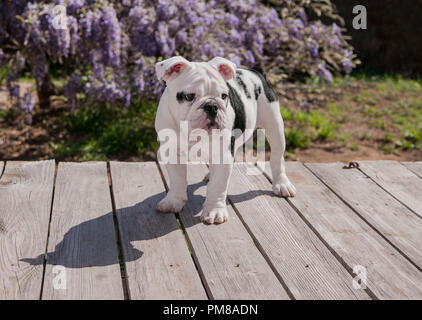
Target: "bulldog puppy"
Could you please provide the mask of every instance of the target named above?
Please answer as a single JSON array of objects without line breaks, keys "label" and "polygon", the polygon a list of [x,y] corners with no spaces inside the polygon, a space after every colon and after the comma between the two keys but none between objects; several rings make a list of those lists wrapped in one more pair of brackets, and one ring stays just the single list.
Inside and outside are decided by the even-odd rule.
[{"label": "bulldog puppy", "polygon": [[[247,136],[234,135],[222,139],[232,139],[222,144],[224,156],[229,157],[229,161],[209,164],[210,170],[208,178],[207,193],[200,221],[210,224],[214,223],[218,224],[227,221],[228,215],[226,204],[227,191],[235,152],[233,144],[238,148],[243,144],[235,143],[240,139],[245,142],[252,136],[254,128],[263,128],[271,149],[270,162],[273,180],[272,190],[277,196],[292,197],[296,194],[295,188],[288,178],[285,171],[284,157],[285,145],[284,126],[280,111],[280,106],[275,93],[269,85],[262,74],[254,70],[237,69],[235,64],[225,58],[217,57],[207,62],[190,62],[178,55],[156,64],[156,73],[159,80],[165,82],[166,87],[160,100],[155,122],[155,127],[158,134],[165,129],[170,129],[179,134],[181,130],[181,123],[188,123],[188,131],[202,129],[211,134],[212,130],[228,130],[242,133]],[[187,200],[187,164],[183,162],[165,164],[170,180],[169,193],[158,203],[157,208],[160,212],[175,213],[180,212]],[[176,144],[174,148],[180,148],[180,144]]]}]

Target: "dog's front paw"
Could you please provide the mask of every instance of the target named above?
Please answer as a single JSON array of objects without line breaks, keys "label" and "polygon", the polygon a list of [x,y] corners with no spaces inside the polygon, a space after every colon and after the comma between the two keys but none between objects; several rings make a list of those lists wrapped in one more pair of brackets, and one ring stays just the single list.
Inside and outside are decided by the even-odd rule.
[{"label": "dog's front paw", "polygon": [[201,222],[204,222],[208,224],[220,224],[226,222],[228,218],[228,212],[226,207],[221,207],[219,208],[214,208],[207,210],[209,209],[204,208],[202,213],[201,216]]},{"label": "dog's front paw", "polygon": [[278,181],[274,181],[272,188],[275,195],[285,197],[294,197],[296,194],[296,189],[286,176],[279,178]]},{"label": "dog's front paw", "polygon": [[167,193],[166,197],[161,200],[157,205],[157,209],[162,212],[167,213],[176,213],[181,212],[187,200],[182,198],[175,197]]}]

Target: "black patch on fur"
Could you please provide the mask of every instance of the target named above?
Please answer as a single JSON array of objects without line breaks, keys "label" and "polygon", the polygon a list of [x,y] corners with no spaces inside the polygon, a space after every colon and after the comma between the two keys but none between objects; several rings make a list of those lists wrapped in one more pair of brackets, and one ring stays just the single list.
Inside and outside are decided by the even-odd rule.
[{"label": "black patch on fur", "polygon": [[261,87],[262,86],[257,85],[259,84],[254,83],[254,89],[255,99],[258,100],[259,96],[260,95],[262,90]]},{"label": "black patch on fur", "polygon": [[251,71],[255,73],[260,79],[261,80],[264,91],[266,97],[269,102],[273,102],[277,100],[277,97],[274,91],[270,85],[268,83],[263,75],[263,74],[258,71],[253,69],[248,69]]},{"label": "black patch on fur", "polygon": [[245,131],[246,125],[246,117],[244,105],[238,93],[235,88],[233,88],[228,82],[227,85],[229,89],[229,95],[230,103],[233,108],[235,112],[235,118],[234,123],[233,130],[238,129],[243,133]]},{"label": "black patch on fur", "polygon": [[256,71],[262,74],[266,80],[266,74],[265,72],[260,65],[254,65],[251,69],[254,71]]},{"label": "black patch on fur", "polygon": [[179,104],[183,103],[185,100],[185,93],[183,92],[179,92],[176,94],[176,98]]},{"label": "black patch on fur", "polygon": [[236,71],[236,79],[237,83],[243,90],[245,94],[248,99],[251,99],[251,95],[245,83],[241,77],[242,73],[241,71]]}]

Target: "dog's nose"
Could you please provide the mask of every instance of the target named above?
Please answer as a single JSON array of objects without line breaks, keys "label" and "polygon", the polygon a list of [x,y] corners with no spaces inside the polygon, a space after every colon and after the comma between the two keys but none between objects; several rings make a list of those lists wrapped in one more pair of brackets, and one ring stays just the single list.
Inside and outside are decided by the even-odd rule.
[{"label": "dog's nose", "polygon": [[218,105],[214,103],[206,103],[203,107],[203,108],[207,115],[211,118],[215,118],[217,114],[218,109]]}]

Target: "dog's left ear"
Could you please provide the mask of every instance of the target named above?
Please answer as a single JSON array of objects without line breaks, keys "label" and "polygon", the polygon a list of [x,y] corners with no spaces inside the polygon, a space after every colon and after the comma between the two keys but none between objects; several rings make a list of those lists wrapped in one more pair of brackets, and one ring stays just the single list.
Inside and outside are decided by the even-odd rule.
[{"label": "dog's left ear", "polygon": [[230,80],[234,78],[236,70],[236,65],[232,62],[224,58],[220,57],[216,57],[211,60],[207,62],[216,69],[222,75],[225,80]]}]

